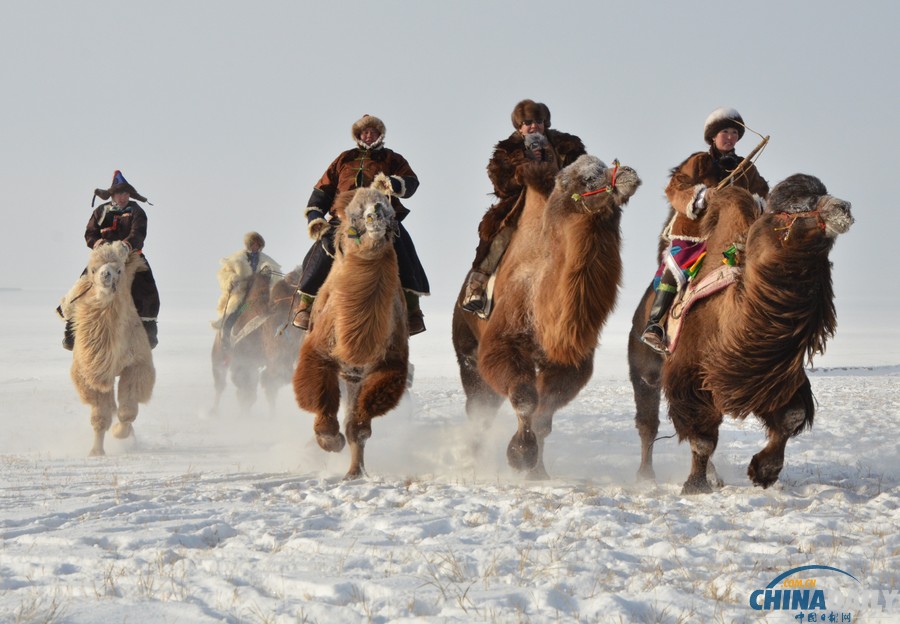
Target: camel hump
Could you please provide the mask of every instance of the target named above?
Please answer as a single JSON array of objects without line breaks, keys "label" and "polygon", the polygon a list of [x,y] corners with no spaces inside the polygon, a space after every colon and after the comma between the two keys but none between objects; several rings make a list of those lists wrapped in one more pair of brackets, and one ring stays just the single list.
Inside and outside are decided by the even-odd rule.
[{"label": "camel hump", "polygon": [[121,241],[113,241],[112,243],[101,245],[92,251],[92,260],[101,264],[112,263],[124,263],[129,255],[130,251],[127,245]]}]

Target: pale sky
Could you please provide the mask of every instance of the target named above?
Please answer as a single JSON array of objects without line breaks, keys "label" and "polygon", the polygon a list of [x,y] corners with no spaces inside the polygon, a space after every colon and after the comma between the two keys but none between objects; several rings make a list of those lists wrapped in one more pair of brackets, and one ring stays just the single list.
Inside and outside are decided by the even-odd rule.
[{"label": "pale sky", "polygon": [[[873,297],[900,302],[888,269],[896,264],[897,208],[898,79],[900,7],[896,2],[609,2],[253,1],[5,1],[0,31],[2,78],[0,176],[7,233],[2,247],[2,287],[67,289],[85,263],[87,249],[82,238],[94,187],[107,187],[116,168],[151,202],[146,250],[161,290],[164,320],[166,302],[188,289],[207,290],[214,309],[218,259],[240,248],[244,232],[257,229],[267,240],[266,251],[288,268],[298,264],[310,245],[302,213],[312,187],[334,157],[351,146],[350,124],[367,112],[386,122],[386,145],[405,156],[421,179],[406,222],[431,281],[433,297],[423,303],[426,312],[449,309],[473,256],[478,221],[492,200],[485,168],[494,144],[511,133],[510,113],[517,100],[530,97],[551,107],[553,128],[579,135],[591,153],[610,163],[615,157],[636,169],[644,183],[627,208],[622,225],[626,271],[619,308],[631,310],[654,272],[656,240],[667,210],[663,192],[671,168],[705,145],[701,135],[706,115],[719,105],[737,108],[751,128],[772,138],[756,165],[771,186],[796,171],[818,175],[833,194],[852,202],[857,224],[838,242],[833,257],[839,310],[844,298]],[[760,141],[748,131],[737,150],[743,156]]]}]

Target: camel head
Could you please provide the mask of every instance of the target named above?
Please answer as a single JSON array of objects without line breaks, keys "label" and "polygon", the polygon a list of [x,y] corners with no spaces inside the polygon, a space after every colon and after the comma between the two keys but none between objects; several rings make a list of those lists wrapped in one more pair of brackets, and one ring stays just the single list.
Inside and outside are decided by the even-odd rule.
[{"label": "camel head", "polygon": [[563,194],[572,198],[589,212],[596,212],[613,207],[619,207],[627,203],[642,182],[633,168],[617,164],[611,169],[597,157],[585,154],[563,169],[557,174],[554,192]]},{"label": "camel head", "polygon": [[765,212],[775,216],[784,223],[785,241],[791,236],[797,236],[804,232],[811,234],[817,232],[823,233],[827,239],[831,240],[848,231],[854,220],[850,212],[851,204],[828,194],[825,185],[816,177],[805,174],[794,174],[778,184],[772,189],[767,199]]},{"label": "camel head", "polygon": [[337,211],[341,220],[340,234],[342,238],[344,249],[360,246],[366,248],[380,247],[383,242],[392,243],[397,227],[395,212],[390,200],[389,194],[375,188],[373,183],[373,187],[356,189],[346,204]]},{"label": "camel head", "polygon": [[111,301],[114,297],[121,281],[125,274],[125,267],[130,251],[126,244],[120,241],[115,241],[109,244],[102,245],[93,250],[89,256],[87,270],[94,297],[102,301]]}]

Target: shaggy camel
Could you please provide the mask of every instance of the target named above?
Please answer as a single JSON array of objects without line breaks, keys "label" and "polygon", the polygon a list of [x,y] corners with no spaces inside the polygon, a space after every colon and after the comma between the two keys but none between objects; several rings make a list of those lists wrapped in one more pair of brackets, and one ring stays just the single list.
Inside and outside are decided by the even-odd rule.
[{"label": "shaggy camel", "polygon": [[251,276],[242,301],[233,306],[238,312],[216,332],[211,353],[212,370],[216,394],[213,412],[218,410],[229,370],[236,389],[239,405],[244,412],[248,411],[256,401],[258,385],[263,387],[270,411],[274,411],[279,390],[291,382],[301,339],[300,332],[283,330],[291,315],[291,309],[300,274],[299,267],[281,278],[266,268]]},{"label": "shaggy camel", "polygon": [[337,419],[341,397],[339,377],[346,382],[345,429],[351,452],[351,463],[345,479],[357,478],[365,474],[364,447],[371,434],[371,420],[395,408],[406,388],[408,365],[408,335],[406,306],[399,279],[397,258],[392,241],[397,224],[389,195],[390,181],[380,173],[372,186],[340,195],[335,205],[341,221],[335,236],[335,261],[314,305],[309,331],[301,347],[299,360],[293,379],[296,400],[301,409],[315,413],[314,430],[318,444],[326,451],[340,452],[346,443]]},{"label": "shaggy camel", "polygon": [[583,155],[560,172],[550,163],[526,164],[524,202],[517,226],[494,280],[492,313],[486,320],[462,310],[460,303],[466,289],[462,288],[454,310],[452,332],[469,418],[488,426],[506,396],[518,417],[518,429],[507,447],[508,464],[532,478],[547,478],[543,457],[544,441],[551,431],[553,414],[572,400],[590,379],[600,332],[615,305],[621,276],[620,223],[622,209],[641,183],[634,169],[626,167],[609,168],[595,156]]},{"label": "shaggy camel", "polygon": [[[104,435],[111,427],[113,414],[117,411],[118,421],[112,429],[113,436],[124,440],[133,434],[133,423],[137,416],[139,403],[146,403],[150,400],[155,381],[155,371],[148,339],[131,297],[131,287],[136,271],[145,270],[146,265],[139,252],[130,253],[125,243],[117,241],[96,248],[90,253],[86,272],[76,283],[64,299],[62,306],[65,318],[74,319],[75,336],[71,378],[82,401],[91,406],[91,422],[94,432],[94,441],[90,456],[104,456]],[[116,376],[119,380],[116,397]]]},{"label": "shaggy camel", "polygon": [[[731,272],[735,283],[707,297],[694,299],[685,312],[676,347],[665,360],[638,340],[648,315],[653,292],[649,289],[635,312],[629,343],[630,374],[637,408],[636,421],[643,451],[638,476],[653,479],[652,446],[659,427],[660,388],[664,389],[671,418],[680,440],[689,439],[692,452],[691,471],[683,487],[684,494],[705,493],[722,484],[710,460],[718,441],[718,430],[725,413],[741,420],[753,412],[767,428],[768,445],[753,457],[747,472],[753,483],[766,488],[779,478],[787,440],[813,424],[815,405],[803,363],[824,350],[827,339],[835,334],[836,324],[829,256],[837,235],[846,232],[852,223],[849,203],[828,195],[825,186],[814,176],[795,174],[774,187],[767,199],[767,207],[761,217],[750,193],[733,187],[713,192],[701,221],[709,255],[692,283],[699,286],[715,271]],[[734,247],[738,251],[736,268],[723,269],[717,258]],[[693,296],[689,287],[685,301]]]}]

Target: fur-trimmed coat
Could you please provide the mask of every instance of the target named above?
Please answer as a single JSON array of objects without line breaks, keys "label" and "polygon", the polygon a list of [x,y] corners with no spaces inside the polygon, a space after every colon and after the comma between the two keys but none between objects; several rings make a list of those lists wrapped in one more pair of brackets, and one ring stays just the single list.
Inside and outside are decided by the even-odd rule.
[{"label": "fur-trimmed coat", "polygon": [[[222,292],[217,307],[217,318],[224,318],[236,311],[243,301],[246,295],[250,280],[254,273],[249,260],[249,252],[242,250],[221,259],[221,266],[217,274],[218,282]],[[272,272],[281,273],[281,266],[266,254],[259,252],[259,259],[256,269],[257,273],[266,267]]]},{"label": "fur-trimmed coat", "polygon": [[330,213],[333,218],[332,208],[336,195],[359,188],[369,187],[377,174],[382,173],[390,177],[394,191],[391,201],[398,220],[402,221],[409,211],[398,199],[412,197],[419,185],[418,178],[404,157],[390,149],[382,147],[369,150],[356,148],[343,152],[331,163],[315,186],[308,202],[307,213],[308,219],[310,211],[319,212],[321,217]]},{"label": "fur-trimmed coat", "polygon": [[[702,240],[697,216],[694,212],[694,201],[705,186],[712,191],[742,159],[733,155],[734,163],[729,169],[721,164],[721,154],[713,147],[707,152],[700,152],[693,154],[672,170],[671,178],[665,191],[668,201],[675,212],[666,232],[669,239],[676,238],[691,240]],[[746,169],[732,180],[731,184],[744,189],[764,199],[768,194],[769,187],[754,165],[750,164]]]},{"label": "fur-trimmed coat", "polygon": [[[491,241],[495,237],[503,222],[515,205],[524,187],[522,173],[525,165],[534,162],[527,154],[523,135],[515,130],[509,137],[497,143],[487,167],[488,175],[492,183],[497,200],[484,215],[479,226],[479,236],[482,241]],[[574,135],[548,128],[544,134],[555,158],[560,169],[572,163],[580,156],[586,153],[585,147],[580,138]]]}]

